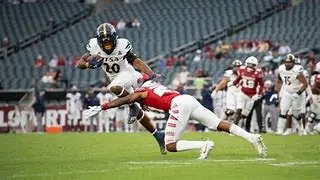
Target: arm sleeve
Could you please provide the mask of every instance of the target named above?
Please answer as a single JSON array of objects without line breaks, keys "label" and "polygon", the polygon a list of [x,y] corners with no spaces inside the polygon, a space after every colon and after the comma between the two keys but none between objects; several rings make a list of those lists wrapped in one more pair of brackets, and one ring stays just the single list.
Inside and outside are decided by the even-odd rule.
[{"label": "arm sleeve", "polygon": [[126,55],[123,57],[126,58],[129,63],[132,64],[133,64],[134,60],[138,58],[139,58],[136,54],[131,51],[128,51]]}]

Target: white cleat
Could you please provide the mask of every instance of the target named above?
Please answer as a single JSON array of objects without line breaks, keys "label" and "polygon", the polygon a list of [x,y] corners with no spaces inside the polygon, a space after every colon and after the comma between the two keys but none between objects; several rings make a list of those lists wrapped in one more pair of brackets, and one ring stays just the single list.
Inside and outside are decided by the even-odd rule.
[{"label": "white cleat", "polygon": [[264,143],[263,140],[262,136],[258,134],[253,134],[252,137],[253,135],[253,139],[252,143],[254,147],[257,151],[259,155],[261,158],[265,158],[267,155],[267,148]]},{"label": "white cleat", "polygon": [[293,134],[292,130],[293,129],[289,128],[283,133],[283,136],[289,135]]},{"label": "white cleat", "polygon": [[200,155],[198,159],[201,160],[207,159],[208,156],[214,146],[214,143],[211,141],[209,140],[208,139],[200,150]]}]

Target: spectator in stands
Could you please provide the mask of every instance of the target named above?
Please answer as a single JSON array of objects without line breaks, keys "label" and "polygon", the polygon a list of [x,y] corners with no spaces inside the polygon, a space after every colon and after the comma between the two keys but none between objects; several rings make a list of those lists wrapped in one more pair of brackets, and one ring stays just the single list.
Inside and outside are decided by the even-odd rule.
[{"label": "spectator in stands", "polygon": [[197,70],[196,73],[196,77],[194,78],[193,85],[195,86],[196,92],[196,98],[200,99],[201,97],[201,91],[206,83],[205,79],[203,77],[203,72],[201,70]]},{"label": "spectator in stands", "polygon": [[58,63],[58,58],[56,54],[54,54],[52,59],[50,60],[49,65],[50,68],[56,68]]},{"label": "spectator in stands", "polygon": [[34,105],[33,103],[32,108],[34,109],[35,117],[36,115],[36,120],[37,124],[36,131],[40,133],[44,131],[42,119],[44,117],[45,109],[46,111],[45,102],[45,92],[39,92],[39,90],[36,85],[36,81],[34,79],[32,84],[34,89],[35,100],[36,98]]},{"label": "spectator in stands", "polygon": [[169,56],[166,61],[166,67],[169,68],[170,68],[174,65],[175,61],[175,60],[173,56]]},{"label": "spectator in stands", "polygon": [[53,83],[53,77],[55,73],[54,72],[51,68],[50,71],[46,72],[46,74],[42,76],[42,80],[41,78],[42,83],[47,84],[49,84]]},{"label": "spectator in stands", "polygon": [[175,74],[175,75],[173,79],[171,84],[173,89],[177,88],[179,86],[180,82],[179,73]]},{"label": "spectator in stands", "polygon": [[135,18],[132,23],[132,27],[135,28],[139,28],[141,25],[140,21],[136,18]]},{"label": "spectator in stands", "polygon": [[290,53],[291,53],[291,48],[286,44],[281,45],[279,48],[279,52],[278,50],[279,55],[286,55]]},{"label": "spectator in stands", "polygon": [[268,51],[270,47],[268,42],[266,41],[260,41],[259,43],[259,47],[258,52],[267,52]]},{"label": "spectator in stands", "polygon": [[184,84],[179,84],[176,89],[176,91],[177,91],[181,94],[188,94],[187,91],[186,89],[185,91]]},{"label": "spectator in stands", "polygon": [[120,30],[125,29],[126,25],[126,23],[123,19],[119,19],[121,20],[117,23],[116,28],[118,30]]},{"label": "spectator in stands", "polygon": [[66,62],[65,57],[63,56],[59,56],[57,62],[57,66],[65,66]]},{"label": "spectator in stands", "polygon": [[252,41],[251,44],[251,52],[257,52],[258,51],[259,43],[256,41]]},{"label": "spectator in stands", "polygon": [[202,60],[202,52],[199,48],[196,52],[196,54],[193,59],[194,62],[198,62]]},{"label": "spectator in stands", "polygon": [[183,55],[179,55],[176,59],[176,65],[179,66],[187,66],[187,64],[185,60],[185,56]]},{"label": "spectator in stands", "polygon": [[9,44],[9,42],[8,37],[5,36],[2,41],[2,46],[1,44],[2,48],[8,48]]},{"label": "spectator in stands", "polygon": [[81,57],[79,56],[74,56],[72,59],[71,65],[74,67],[77,67],[79,61]]},{"label": "spectator in stands", "polygon": [[165,68],[166,64],[165,66],[165,61],[163,57],[164,56],[161,56],[158,61],[158,65],[157,68],[158,72],[162,72]]},{"label": "spectator in stands", "polygon": [[35,64],[34,64],[36,68],[41,68],[45,66],[45,61],[42,56],[43,55],[39,54],[38,55],[35,61]]},{"label": "spectator in stands", "polygon": [[222,40],[218,41],[218,44],[215,50],[215,55],[217,59],[219,59],[223,56],[226,56],[227,55],[230,48],[230,46],[222,41],[220,41]]},{"label": "spectator in stands", "polygon": [[3,51],[5,59],[7,58],[7,54],[9,43],[8,37],[5,36],[2,41],[2,42],[1,46],[0,51]]},{"label": "spectator in stands", "polygon": [[182,66],[180,71],[179,74],[179,83],[186,85],[185,84],[187,83],[189,76],[190,73],[189,72],[187,69],[187,66]]}]

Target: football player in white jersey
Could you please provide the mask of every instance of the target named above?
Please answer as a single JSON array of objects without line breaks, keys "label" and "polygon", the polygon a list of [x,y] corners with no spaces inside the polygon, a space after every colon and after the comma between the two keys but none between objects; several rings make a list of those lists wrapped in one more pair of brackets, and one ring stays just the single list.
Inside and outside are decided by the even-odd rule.
[{"label": "football player in white jersey", "polygon": [[[276,79],[275,86],[275,90],[278,94],[281,89],[280,108],[280,116],[279,121],[281,121],[287,117],[287,114],[291,108],[293,116],[297,117],[302,119],[302,127],[305,128],[305,114],[301,113],[305,105],[305,95],[302,93],[307,89],[308,85],[307,81],[303,73],[303,66],[295,64],[295,58],[293,54],[288,54],[285,58],[282,65],[279,66],[278,74],[278,78]],[[279,130],[283,127],[281,122],[278,122]],[[288,129],[290,132],[291,130],[289,127]]]},{"label": "football player in white jersey", "polygon": [[311,84],[313,96],[313,103],[312,103],[310,108],[311,112],[311,117],[313,121],[318,122],[318,124],[313,129],[319,133],[320,133],[320,63],[319,61],[316,65],[315,71],[313,73],[311,77]]},{"label": "football player in white jersey", "polygon": [[[124,38],[119,38],[115,29],[111,24],[107,23],[100,24],[97,29],[97,37],[89,40],[87,47],[88,53],[85,53],[79,61],[78,68],[83,69],[89,68],[94,69],[101,67],[107,74],[111,81],[109,87],[110,91],[119,97],[123,97],[134,92],[133,87],[137,86],[138,79],[143,78],[141,74],[135,70],[135,68],[139,69],[143,73],[147,74],[153,78],[157,78],[161,76],[156,74],[132,51],[132,46],[128,40]],[[155,137],[160,146],[160,150],[162,154],[165,154],[164,137],[164,133],[158,131],[144,112],[139,107],[136,103],[130,105],[129,119],[128,123],[132,123],[137,120]]]},{"label": "football player in white jersey", "polygon": [[[110,124],[110,119],[112,119],[112,113],[113,109],[110,109],[110,111],[105,111],[100,113],[99,116],[99,123],[98,132],[103,133],[101,132],[104,132],[103,128],[104,130],[105,128],[105,132],[109,132]],[[106,101],[110,101],[114,99],[114,98],[113,94],[112,94],[107,91],[107,87],[102,87],[101,92],[100,91],[97,95],[98,100],[99,98],[100,104]]]},{"label": "football player in white jersey", "polygon": [[[232,63],[232,68],[226,70],[221,81],[216,86],[211,95],[213,99],[216,96],[217,92],[223,89],[228,85],[226,84],[232,84],[235,79],[236,79],[237,75],[237,70],[242,64],[243,63],[239,60],[234,60]],[[226,119],[234,114],[236,110],[236,95],[239,91],[239,89],[235,86],[230,86],[229,88],[228,86],[226,97],[226,109],[225,113],[226,117],[221,117],[219,118]]]},{"label": "football player in white jersey", "polygon": [[80,131],[80,123],[82,107],[82,102],[81,95],[78,91],[78,88],[75,86],[73,86],[70,92],[66,94],[66,105],[68,120],[71,126],[71,130],[74,131]]}]

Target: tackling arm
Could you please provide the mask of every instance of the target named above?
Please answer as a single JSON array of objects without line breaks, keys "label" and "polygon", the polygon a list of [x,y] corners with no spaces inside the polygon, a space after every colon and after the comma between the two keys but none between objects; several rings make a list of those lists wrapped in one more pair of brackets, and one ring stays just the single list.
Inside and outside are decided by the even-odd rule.
[{"label": "tackling arm", "polygon": [[124,97],[121,97],[119,98],[103,104],[102,103],[101,108],[104,110],[116,107],[118,107],[125,104],[129,104],[140,101],[146,97],[147,95],[147,91],[142,91],[144,92],[136,92],[132,94],[130,94]]}]

